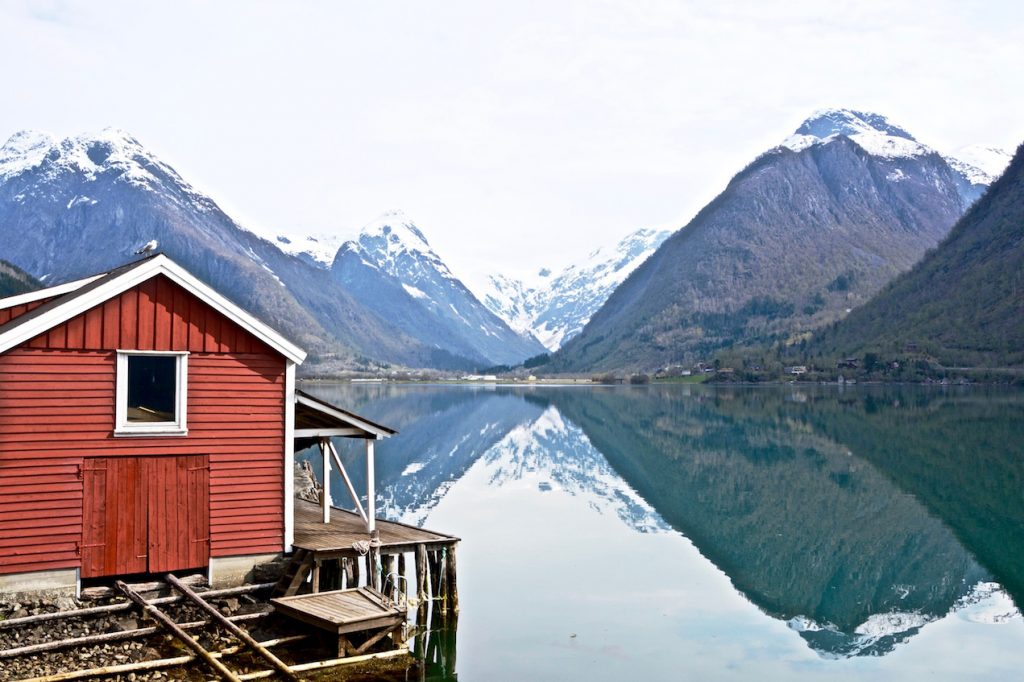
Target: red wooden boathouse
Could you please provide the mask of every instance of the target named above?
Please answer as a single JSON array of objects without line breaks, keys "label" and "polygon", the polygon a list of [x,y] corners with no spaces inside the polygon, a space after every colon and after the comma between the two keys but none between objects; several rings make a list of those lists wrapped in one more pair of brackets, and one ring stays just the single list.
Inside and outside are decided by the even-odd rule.
[{"label": "red wooden boathouse", "polygon": [[292,483],[295,438],[347,435],[372,439],[394,433],[343,411],[325,408],[295,429],[295,368],[306,356],[302,350],[162,255],[157,255],[107,273],[28,294],[0,299],[0,591],[74,587],[83,578],[208,567],[212,582],[226,583],[260,561],[292,549],[294,526]]}]

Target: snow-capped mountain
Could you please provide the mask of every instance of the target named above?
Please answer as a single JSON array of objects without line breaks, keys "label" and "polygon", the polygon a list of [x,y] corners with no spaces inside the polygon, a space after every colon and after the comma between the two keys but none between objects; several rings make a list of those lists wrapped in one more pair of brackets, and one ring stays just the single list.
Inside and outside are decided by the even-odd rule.
[{"label": "snow-capped mountain", "polygon": [[343,234],[315,233],[298,235],[286,234],[275,234],[266,236],[281,250],[321,269],[329,269],[342,245],[347,241]]},{"label": "snow-capped mountain", "polygon": [[954,168],[940,153],[916,140],[914,136],[882,115],[845,109],[815,111],[784,143],[768,150],[735,175],[723,191],[688,224],[668,239],[613,292],[579,335],[565,343],[552,360],[550,371],[650,370],[705,359],[724,347],[756,346],[800,338],[845,316],[936,246],[968,208],[988,188],[976,176]]},{"label": "snow-capped mountain", "polygon": [[484,306],[450,270],[413,221],[400,212],[390,212],[364,227],[357,239],[342,244],[330,268],[334,279],[373,309],[384,312],[387,319],[413,337],[458,356],[479,367],[501,364],[516,364],[545,350],[535,338],[520,335]]},{"label": "snow-capped mountain", "polygon": [[670,230],[641,229],[628,235],[617,243],[597,248],[584,259],[569,266],[555,277],[547,271],[539,272],[540,284],[531,287],[519,279],[493,274],[478,288],[479,297],[489,309],[522,334],[533,334],[549,351],[557,350],[564,342],[578,334],[616,287],[620,284],[670,236]]},{"label": "snow-capped mountain", "polygon": [[16,132],[0,150],[0,256],[49,285],[111,269],[134,259],[142,246],[156,240],[160,250],[240,304],[321,357],[331,357],[343,366],[353,366],[359,357],[413,366],[439,366],[437,350],[424,346],[349,295],[327,273],[282,252],[275,245],[242,228],[208,196],[195,188],[124,130],[106,129],[99,133],[64,138],[33,131]]},{"label": "snow-capped mountain", "polygon": [[[781,145],[798,152],[814,144],[826,144],[841,136],[849,138],[872,156],[894,160],[921,157],[939,153],[934,149],[917,141],[912,134],[880,114],[849,109],[822,109],[814,113]],[[1005,150],[981,145],[970,145],[952,154],[940,154],[958,176],[960,194],[968,205],[976,200],[993,181],[999,177],[1013,156]],[[891,179],[899,181],[898,168]]]},{"label": "snow-capped mountain", "polygon": [[953,169],[965,176],[971,183],[986,186],[991,184],[1002,175],[1012,158],[1012,153],[1006,150],[994,147],[982,145],[970,145],[961,148],[944,157]]}]

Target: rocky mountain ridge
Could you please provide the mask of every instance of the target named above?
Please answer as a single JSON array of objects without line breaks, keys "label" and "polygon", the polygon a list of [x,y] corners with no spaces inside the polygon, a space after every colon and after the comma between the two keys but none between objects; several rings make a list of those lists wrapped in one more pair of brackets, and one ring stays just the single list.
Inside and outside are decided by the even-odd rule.
[{"label": "rocky mountain ridge", "polygon": [[937,244],[984,188],[971,183],[942,156],[882,116],[849,110],[823,110],[810,117],[782,144],[765,152],[732,179],[727,187],[685,227],[672,236],[619,286],[582,332],[555,355],[552,369],[559,371],[649,370],[705,359],[718,350],[735,345],[795,344],[813,331],[847,315]]}]

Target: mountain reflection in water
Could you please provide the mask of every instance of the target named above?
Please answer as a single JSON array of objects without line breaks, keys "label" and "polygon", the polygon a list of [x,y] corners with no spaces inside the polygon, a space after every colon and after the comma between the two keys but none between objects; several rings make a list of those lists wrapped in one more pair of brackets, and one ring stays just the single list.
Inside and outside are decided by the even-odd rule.
[{"label": "mountain reflection in water", "polygon": [[[823,658],[884,655],[931,623],[956,610],[984,623],[1020,619],[1016,606],[1024,594],[1024,395],[977,390],[943,392],[914,388],[818,388],[592,387],[470,388],[458,386],[421,386],[313,384],[306,389],[401,431],[377,447],[378,509],[389,518],[420,524],[471,468],[479,468],[490,487],[532,484],[540,493],[559,491],[639,533],[681,533],[762,612],[789,625]],[[358,490],[362,485],[361,452],[342,439],[336,441]]]}]

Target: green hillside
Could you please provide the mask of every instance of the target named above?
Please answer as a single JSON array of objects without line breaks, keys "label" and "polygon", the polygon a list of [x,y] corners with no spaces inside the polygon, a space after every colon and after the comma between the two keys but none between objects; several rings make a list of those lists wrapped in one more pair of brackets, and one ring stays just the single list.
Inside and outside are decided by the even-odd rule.
[{"label": "green hillside", "polygon": [[19,294],[38,289],[43,285],[30,275],[7,261],[0,259],[0,298]]},{"label": "green hillside", "polygon": [[1024,367],[1024,145],[1020,146],[1005,173],[963,217],[943,242],[927,254],[916,266],[883,289],[877,296],[819,335],[809,347],[810,355],[817,358],[859,357],[872,352],[884,360],[916,356],[949,367]]}]

